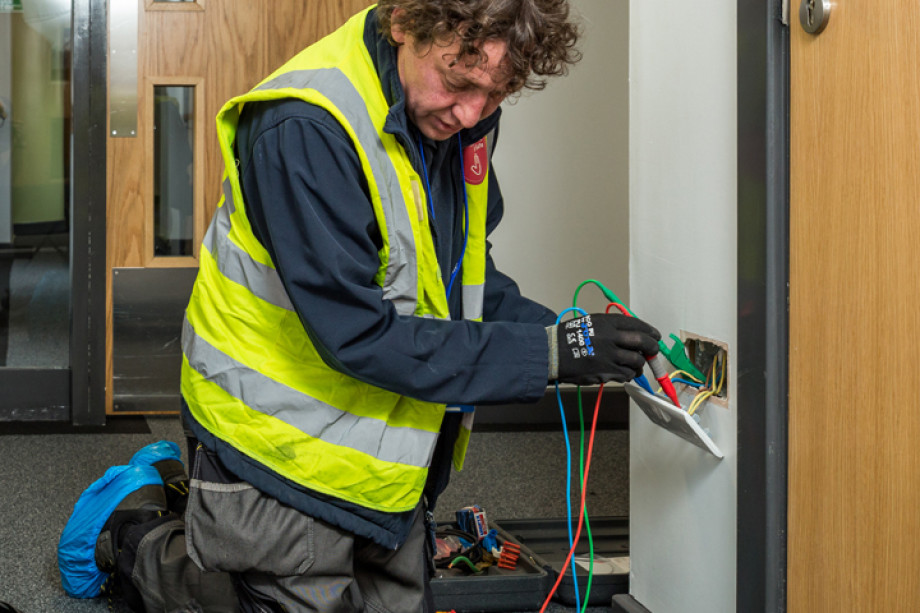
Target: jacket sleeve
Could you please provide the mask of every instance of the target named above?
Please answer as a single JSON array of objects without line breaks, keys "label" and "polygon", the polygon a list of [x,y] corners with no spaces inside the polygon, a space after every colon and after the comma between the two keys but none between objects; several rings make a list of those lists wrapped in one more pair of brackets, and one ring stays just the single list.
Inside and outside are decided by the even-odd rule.
[{"label": "jacket sleeve", "polygon": [[541,323],[444,321],[399,315],[374,281],[379,264],[380,235],[358,156],[345,132],[327,112],[304,103],[290,102],[259,104],[243,109],[237,140],[244,197],[248,215],[257,237],[269,252],[295,308],[316,348],[331,367],[374,385],[401,394],[436,402],[482,404],[532,401],[542,397],[547,384],[548,352],[545,330]]}]

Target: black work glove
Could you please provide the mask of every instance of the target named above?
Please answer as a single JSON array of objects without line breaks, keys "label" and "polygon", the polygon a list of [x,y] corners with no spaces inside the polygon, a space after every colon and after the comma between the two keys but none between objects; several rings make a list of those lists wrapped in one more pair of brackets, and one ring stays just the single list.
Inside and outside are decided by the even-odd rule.
[{"label": "black work glove", "polygon": [[550,345],[550,380],[581,385],[591,385],[611,381],[624,382],[634,379],[642,373],[647,358],[658,353],[657,341],[661,338],[658,330],[641,320],[620,314],[601,314],[597,313],[562,322],[547,329]]}]

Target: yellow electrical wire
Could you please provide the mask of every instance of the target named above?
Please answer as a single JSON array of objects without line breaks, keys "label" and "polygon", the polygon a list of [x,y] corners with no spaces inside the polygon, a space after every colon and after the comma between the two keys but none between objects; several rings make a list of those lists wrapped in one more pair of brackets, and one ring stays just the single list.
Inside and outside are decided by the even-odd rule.
[{"label": "yellow electrical wire", "polygon": [[668,375],[672,380],[676,376],[680,375],[684,375],[689,379],[698,383],[702,383],[704,382],[693,375],[686,371],[682,370],[675,370]]},{"label": "yellow electrical wire", "polygon": [[[720,393],[724,384],[725,378],[725,368],[720,359],[721,354],[718,354],[713,361],[705,383],[709,388],[701,390],[694,398],[688,408],[688,415],[692,415],[702,404],[706,400],[711,397]],[[718,376],[718,383],[715,382]]]},{"label": "yellow electrical wire", "polygon": [[711,390],[705,390],[696,395],[696,396],[688,408],[688,415],[693,415],[693,414],[705,400],[714,395],[714,392]]},{"label": "yellow electrical wire", "polygon": [[[699,379],[695,377],[691,374],[686,371],[682,370],[676,370],[669,373],[668,377],[673,380],[676,377],[680,375],[685,375],[689,379],[698,383],[702,383]],[[663,389],[660,385],[655,393],[661,393]]]},{"label": "yellow electrical wire", "polygon": [[[720,393],[725,380],[726,365],[721,362],[725,359],[720,360],[720,378],[718,386],[716,390],[716,394]],[[721,354],[718,355],[721,357]]]}]

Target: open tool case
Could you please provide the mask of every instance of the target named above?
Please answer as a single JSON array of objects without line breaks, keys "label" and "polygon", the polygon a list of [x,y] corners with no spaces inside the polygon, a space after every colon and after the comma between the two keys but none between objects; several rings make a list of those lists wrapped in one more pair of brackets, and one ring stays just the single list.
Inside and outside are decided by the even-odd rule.
[{"label": "open tool case", "polygon": [[[594,547],[594,572],[588,602],[590,606],[609,606],[613,595],[628,592],[629,556],[629,529],[627,517],[590,517],[590,523]],[[568,554],[569,546],[567,521],[563,519],[523,519],[499,521],[496,525],[531,551],[547,572],[547,585],[543,595],[543,600],[555,582]],[[580,599],[583,603],[587,585],[589,548],[586,532],[584,526],[575,552],[576,568]],[[575,590],[570,565],[554,595],[554,600],[567,605],[576,605]],[[577,529],[577,518],[573,524],[573,531]]]},{"label": "open tool case", "polygon": [[[496,529],[500,544],[509,541],[522,546],[516,569],[512,571],[491,567],[484,575],[470,575],[453,569],[438,569],[438,575],[431,584],[437,610],[455,610],[459,613],[486,613],[506,611],[538,611],[556,580],[569,550],[567,522],[563,519],[522,519],[490,522],[490,527]],[[628,520],[624,517],[600,517],[591,519],[595,559],[595,571],[588,604],[609,606],[613,594],[628,592]],[[569,568],[553,599],[567,605],[575,605],[574,583]],[[580,598],[584,598],[588,572],[587,566],[576,562]],[[588,558],[587,538],[583,528],[575,558]]]},{"label": "open tool case", "polygon": [[[538,559],[523,545],[514,570],[506,570],[493,565],[484,574],[478,575],[467,574],[458,569],[437,568],[437,577],[430,582],[437,611],[455,610],[459,613],[479,613],[509,611],[535,611],[540,608],[547,592],[547,572],[542,561]],[[503,546],[506,541],[521,544],[494,523],[490,522],[489,527],[496,530],[498,543]],[[445,525],[457,526],[455,524],[438,524]]]}]

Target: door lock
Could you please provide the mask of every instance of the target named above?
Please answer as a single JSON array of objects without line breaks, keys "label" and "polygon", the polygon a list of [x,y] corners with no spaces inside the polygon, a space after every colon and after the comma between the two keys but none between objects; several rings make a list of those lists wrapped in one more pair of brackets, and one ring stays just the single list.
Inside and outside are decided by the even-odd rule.
[{"label": "door lock", "polygon": [[831,10],[831,0],[802,0],[800,7],[799,14],[800,21],[802,26],[805,31],[814,35],[820,34],[825,28],[828,22]]}]

